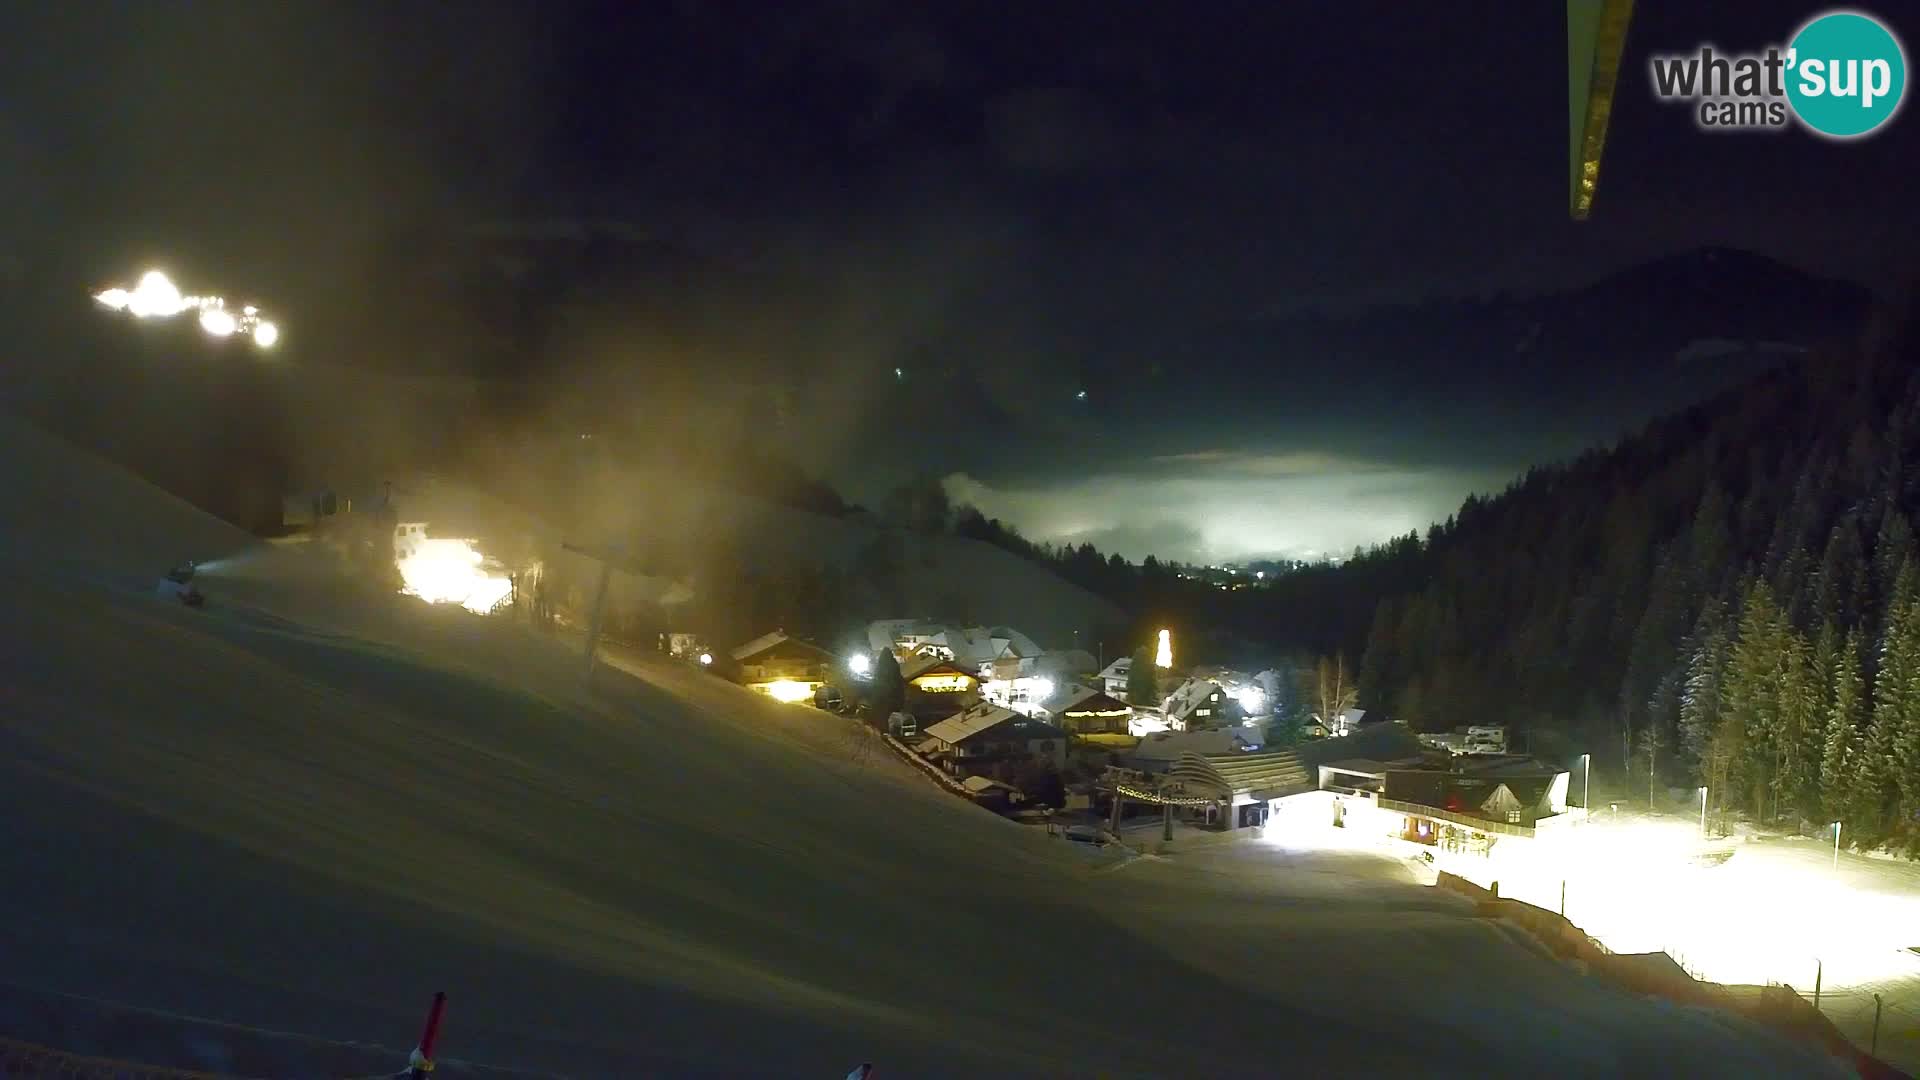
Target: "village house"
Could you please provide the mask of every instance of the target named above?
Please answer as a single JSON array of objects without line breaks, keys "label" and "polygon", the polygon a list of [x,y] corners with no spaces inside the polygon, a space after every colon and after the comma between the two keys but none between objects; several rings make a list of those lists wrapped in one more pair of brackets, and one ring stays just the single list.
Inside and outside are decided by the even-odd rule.
[{"label": "village house", "polygon": [[901,676],[906,689],[905,706],[922,727],[946,718],[977,704],[981,698],[979,678],[952,661],[935,656],[923,655],[911,657],[901,664]]},{"label": "village house", "polygon": [[1094,665],[1093,657],[1080,649],[1017,655],[1010,653],[981,666],[982,693],[985,698],[1028,715],[1035,715],[1041,702],[1055,694],[1060,687],[1085,680]]},{"label": "village house", "polygon": [[869,624],[867,632],[869,648],[874,652],[891,651],[898,659],[923,654],[931,654],[935,637],[944,631],[944,625],[921,619],[891,619],[875,621]]},{"label": "village house", "polygon": [[1004,810],[1024,802],[1026,797],[1019,789],[1007,783],[982,776],[969,776],[962,782],[962,786],[978,805],[995,810]]},{"label": "village house", "polygon": [[1067,734],[1054,725],[987,703],[981,703],[928,727],[918,749],[956,775],[975,775],[1003,762],[1040,761],[1056,769],[1065,767]]},{"label": "village house", "polygon": [[750,689],[784,702],[812,701],[814,692],[827,685],[836,659],[829,651],[776,630],[730,651],[730,655],[740,683]]},{"label": "village house", "polygon": [[1074,735],[1115,734],[1124,735],[1128,733],[1128,722],[1133,712],[1128,705],[1095,688],[1076,683],[1068,683],[1057,689],[1055,693],[1037,705],[1032,714],[1036,718],[1046,720]]},{"label": "village house", "polygon": [[1126,700],[1128,682],[1133,658],[1124,656],[1113,661],[1100,671],[1096,677],[1102,691],[1112,697]]},{"label": "village house", "polygon": [[1210,679],[1190,678],[1163,700],[1162,714],[1169,727],[1177,731],[1202,729],[1237,725],[1246,717],[1239,703],[1222,687]]},{"label": "village house", "polygon": [[1039,656],[1044,651],[1035,641],[1018,631],[1006,626],[954,627],[922,620],[877,620],[868,626],[869,645],[876,651],[889,650],[902,659],[917,655],[930,655],[953,661],[969,671],[979,671],[983,665],[1001,659]]}]

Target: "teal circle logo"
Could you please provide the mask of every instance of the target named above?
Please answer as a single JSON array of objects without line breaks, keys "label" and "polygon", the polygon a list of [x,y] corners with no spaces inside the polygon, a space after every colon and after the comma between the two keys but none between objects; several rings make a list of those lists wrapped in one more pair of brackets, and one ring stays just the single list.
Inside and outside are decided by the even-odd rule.
[{"label": "teal circle logo", "polygon": [[1884,125],[1899,110],[1904,94],[1906,70],[1904,51],[1892,32],[1878,20],[1856,12],[1840,11],[1818,16],[1804,26],[1790,43],[1786,92],[1790,104],[1800,121],[1814,132],[1831,138],[1846,139],[1865,135]]}]

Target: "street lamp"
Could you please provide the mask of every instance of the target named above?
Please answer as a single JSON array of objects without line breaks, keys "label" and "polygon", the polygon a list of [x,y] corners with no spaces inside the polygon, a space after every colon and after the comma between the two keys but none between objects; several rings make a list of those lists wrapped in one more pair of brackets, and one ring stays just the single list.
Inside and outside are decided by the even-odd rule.
[{"label": "street lamp", "polygon": [[1701,822],[1700,831],[1702,839],[1707,838],[1706,822],[1708,789],[1705,785],[1699,788],[1701,799]]},{"label": "street lamp", "polygon": [[1584,816],[1590,816],[1590,790],[1591,768],[1591,756],[1589,752],[1582,755],[1583,761],[1583,794],[1582,809],[1588,813]]},{"label": "street lamp", "polygon": [[1840,849],[1840,840],[1842,828],[1842,822],[1836,821],[1832,823],[1832,827],[1834,834],[1834,853],[1833,868],[1837,873],[1838,860]]}]

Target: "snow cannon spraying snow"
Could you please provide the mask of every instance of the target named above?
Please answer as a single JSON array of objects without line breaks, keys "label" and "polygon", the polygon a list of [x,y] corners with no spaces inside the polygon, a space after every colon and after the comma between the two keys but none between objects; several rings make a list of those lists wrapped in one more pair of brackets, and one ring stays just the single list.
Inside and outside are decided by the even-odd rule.
[{"label": "snow cannon spraying snow", "polygon": [[167,572],[159,584],[158,591],[161,595],[169,596],[189,607],[200,608],[204,603],[204,597],[193,583],[198,567],[190,560]]}]

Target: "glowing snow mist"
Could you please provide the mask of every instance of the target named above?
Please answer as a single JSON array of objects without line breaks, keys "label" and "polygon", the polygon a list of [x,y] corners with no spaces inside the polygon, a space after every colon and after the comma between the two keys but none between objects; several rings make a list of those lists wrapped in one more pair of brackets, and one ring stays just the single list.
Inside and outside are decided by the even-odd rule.
[{"label": "glowing snow mist", "polygon": [[395,560],[403,582],[402,593],[433,603],[454,603],[480,614],[490,613],[508,600],[513,588],[511,578],[487,570],[485,557],[467,539],[421,538],[411,542],[407,551]]}]

